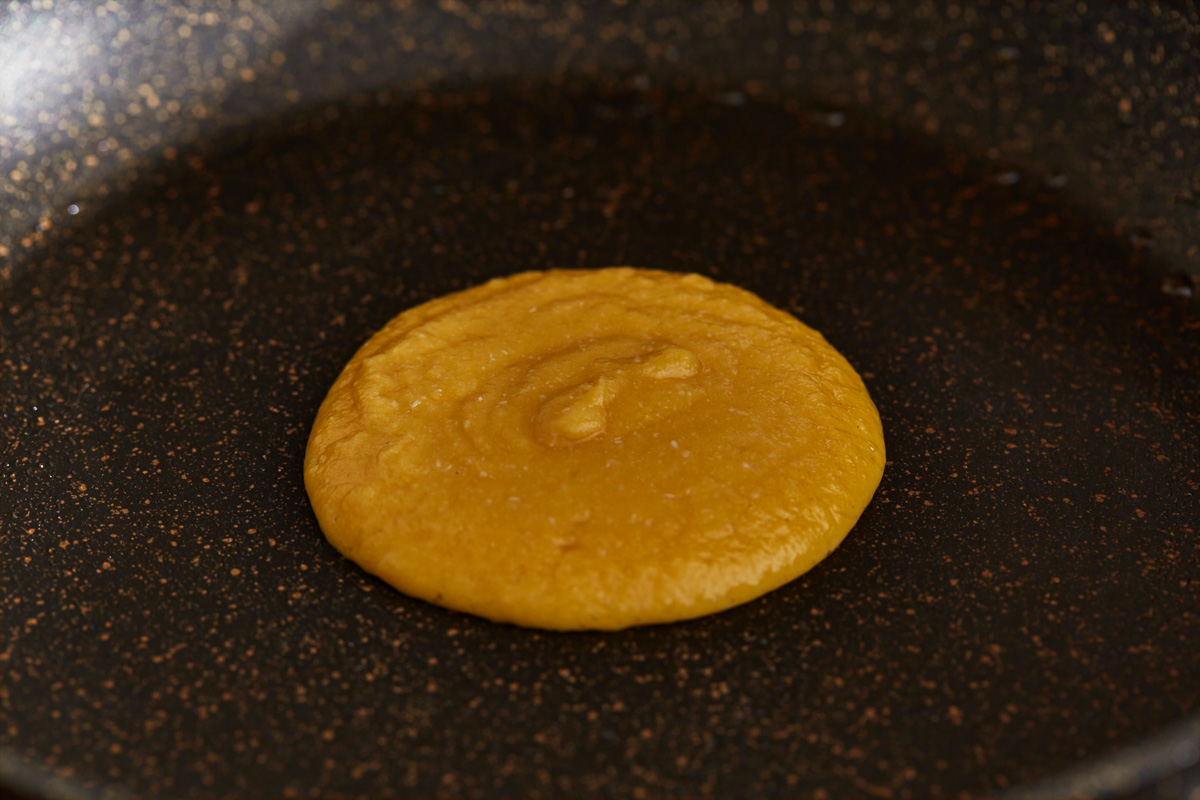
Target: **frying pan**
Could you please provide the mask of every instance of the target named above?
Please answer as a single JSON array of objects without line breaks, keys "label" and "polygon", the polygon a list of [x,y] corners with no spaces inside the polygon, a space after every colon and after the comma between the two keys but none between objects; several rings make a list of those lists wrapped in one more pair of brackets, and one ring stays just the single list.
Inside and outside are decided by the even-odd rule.
[{"label": "frying pan", "polygon": [[[8,7],[0,18],[0,235],[3,618],[0,651],[0,770],[10,791],[39,796],[1107,796],[1185,787],[1200,734],[1200,439],[1197,274],[1196,6],[879,4],[59,4]],[[748,288],[821,330],[862,373],[884,419],[890,461],[879,493],[843,546],[809,574],[760,600],[702,620],[609,633],[554,634],[489,623],[410,600],[366,575],[324,543],[307,503],[300,474],[307,431],[327,387],[362,340],[404,308],[491,277],[534,268],[622,264],[704,273]]]}]

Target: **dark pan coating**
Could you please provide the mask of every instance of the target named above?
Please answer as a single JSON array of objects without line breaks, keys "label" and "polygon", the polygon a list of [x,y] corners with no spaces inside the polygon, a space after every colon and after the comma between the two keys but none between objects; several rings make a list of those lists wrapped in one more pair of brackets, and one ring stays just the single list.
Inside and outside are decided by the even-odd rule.
[{"label": "dark pan coating", "polygon": [[[1177,727],[1200,711],[1200,314],[1174,246],[1116,226],[1099,201],[1090,212],[1057,171],[1015,167],[949,137],[789,90],[783,82],[728,86],[709,77],[581,76],[480,76],[429,92],[399,90],[297,108],[257,125],[202,139],[142,167],[131,187],[29,244],[9,243],[10,265],[0,278],[4,559],[0,766],[8,783],[34,793],[89,796],[765,796],[961,795],[1036,783],[1167,730],[1170,753],[1196,731]],[[359,343],[403,308],[500,274],[551,267],[597,267],[620,263],[701,272],[755,291],[821,331],[862,373],[884,419],[890,463],[876,499],[843,546],[811,573],[759,601],[700,621],[608,634],[540,634],[458,615],[401,596],[338,556],[318,532],[300,481],[305,439],[322,395]]]}]

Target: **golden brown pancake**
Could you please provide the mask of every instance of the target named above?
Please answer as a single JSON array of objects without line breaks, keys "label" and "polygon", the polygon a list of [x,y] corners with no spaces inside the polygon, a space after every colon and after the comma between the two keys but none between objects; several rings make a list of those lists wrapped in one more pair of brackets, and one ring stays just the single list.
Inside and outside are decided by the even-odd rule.
[{"label": "golden brown pancake", "polygon": [[552,629],[613,629],[686,619],[722,610],[758,597],[809,570],[844,539],[870,500],[883,474],[884,446],[879,416],[857,372],[818,333],[742,289],[698,276],[629,268],[533,272],[496,280],[404,311],[368,341],[346,366],[320,409],[308,444],[305,483],[322,531],[343,554],[408,595],[498,621]]}]

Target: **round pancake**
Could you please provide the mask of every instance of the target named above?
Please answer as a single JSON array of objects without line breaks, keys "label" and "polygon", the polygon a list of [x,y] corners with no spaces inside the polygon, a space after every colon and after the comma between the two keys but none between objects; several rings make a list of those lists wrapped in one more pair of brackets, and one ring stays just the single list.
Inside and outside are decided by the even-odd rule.
[{"label": "round pancake", "polygon": [[308,444],[304,480],[321,529],[332,544],[349,558],[410,596],[494,620],[550,629],[613,629],[693,618],[754,599],[809,570],[841,542],[867,506],[883,474],[884,448],[880,418],[858,374],[818,333],[746,291],[702,277],[624,267],[598,270],[531,272],[492,281],[403,312],[371,338],[349,362],[322,404]]}]

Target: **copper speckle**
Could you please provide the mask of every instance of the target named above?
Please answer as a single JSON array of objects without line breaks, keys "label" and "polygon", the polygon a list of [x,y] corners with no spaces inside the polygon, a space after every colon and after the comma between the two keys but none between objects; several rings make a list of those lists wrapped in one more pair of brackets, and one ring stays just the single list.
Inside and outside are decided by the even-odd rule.
[{"label": "copper speckle", "polygon": [[[18,622],[0,650],[4,778],[46,795],[426,796],[960,796],[1029,783],[1139,739],[1199,710],[1197,345],[1196,54],[1187,6],[916,3],[891,5],[581,4],[96,4],[16,4],[0,24],[6,91],[0,119],[0,551],[6,560],[2,618]],[[843,547],[814,572],[758,602],[702,621],[607,636],[534,634],[450,614],[388,592],[324,544],[308,510],[299,470],[312,415],[339,368],[371,331],[405,307],[489,277],[530,268],[628,263],[699,271],[747,286],[823,331],[867,378],[885,421],[890,464],[878,497]]]}]

